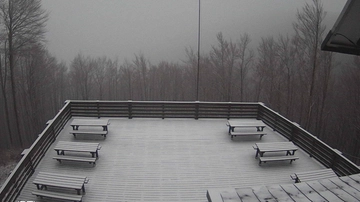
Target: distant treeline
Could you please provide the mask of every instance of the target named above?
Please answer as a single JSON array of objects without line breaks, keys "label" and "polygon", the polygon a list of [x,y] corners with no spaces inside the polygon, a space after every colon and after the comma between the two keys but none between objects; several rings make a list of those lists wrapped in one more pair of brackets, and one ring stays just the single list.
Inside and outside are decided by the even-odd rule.
[{"label": "distant treeline", "polygon": [[[359,163],[360,145],[360,57],[347,57],[346,61],[340,62],[338,54],[320,51],[320,46],[325,34],[323,22],[325,15],[321,1],[315,0],[311,4],[307,4],[296,14],[297,19],[293,24],[295,34],[291,36],[264,36],[255,50],[250,48],[251,36],[245,33],[241,34],[238,39],[225,39],[221,32],[216,35],[217,42],[208,53],[201,53],[199,69],[199,87],[197,85],[198,61],[197,52],[190,48],[185,50],[187,57],[181,64],[164,61],[152,65],[143,53],[135,54],[134,58],[121,63],[106,57],[91,57],[78,54],[68,66],[59,62],[44,49],[43,34],[47,15],[41,8],[38,0],[16,0],[10,1],[22,6],[13,6],[5,1],[1,3],[1,25],[8,32],[1,39],[0,76],[1,87],[0,92],[0,147],[5,149],[29,146],[44,128],[47,120],[53,117],[68,99],[123,100],[139,100],[192,101],[196,100],[197,87],[199,101],[244,101],[260,101],[301,126],[332,146],[344,152],[344,154],[355,162]],[[16,19],[21,20],[15,28],[20,27],[27,23],[34,23],[33,26],[24,27],[22,31],[11,29],[9,18],[13,9],[25,9],[32,5],[38,8],[29,10],[29,12],[39,12],[30,22],[27,15]],[[33,30],[36,25],[38,30],[30,35],[27,31]],[[27,13],[17,11],[17,14]]]}]

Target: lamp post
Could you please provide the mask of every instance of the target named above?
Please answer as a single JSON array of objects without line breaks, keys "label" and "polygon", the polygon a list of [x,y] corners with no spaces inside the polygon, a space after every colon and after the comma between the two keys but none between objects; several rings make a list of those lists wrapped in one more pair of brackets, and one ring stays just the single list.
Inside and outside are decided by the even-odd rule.
[{"label": "lamp post", "polygon": [[200,5],[200,0],[199,1],[199,10],[198,14],[199,12],[198,21],[198,53],[197,70],[197,78],[196,83],[197,81],[196,86],[196,101],[199,101],[199,82],[200,66],[200,7],[201,3]]}]

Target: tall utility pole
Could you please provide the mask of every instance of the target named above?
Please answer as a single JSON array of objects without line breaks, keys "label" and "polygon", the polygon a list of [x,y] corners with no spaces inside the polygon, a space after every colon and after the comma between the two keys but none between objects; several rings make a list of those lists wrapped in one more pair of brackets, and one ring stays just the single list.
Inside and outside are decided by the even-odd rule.
[{"label": "tall utility pole", "polygon": [[199,101],[199,82],[200,66],[200,7],[201,3],[200,5],[200,0],[199,1],[199,10],[198,14],[199,12],[198,21],[198,54],[197,69],[197,73],[196,94],[196,101]]}]

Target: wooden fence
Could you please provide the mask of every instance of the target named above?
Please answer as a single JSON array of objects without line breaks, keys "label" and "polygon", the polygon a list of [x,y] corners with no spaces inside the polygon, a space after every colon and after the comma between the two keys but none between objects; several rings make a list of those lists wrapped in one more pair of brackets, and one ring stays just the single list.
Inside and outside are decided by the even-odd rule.
[{"label": "wooden fence", "polygon": [[290,121],[261,103],[203,102],[167,102],[145,101],[67,101],[64,106],[54,118],[50,120],[45,128],[22,158],[8,178],[0,190],[0,198],[3,201],[14,201],[40,161],[70,118],[75,117],[110,117],[141,118],[192,118],[196,119],[211,118],[221,118],[225,119],[240,118],[254,118],[262,120],[275,131],[279,133],[291,141],[321,163],[326,167],[331,168],[340,176],[360,173],[360,168],[336,151],[314,136],[303,129],[297,124]]}]

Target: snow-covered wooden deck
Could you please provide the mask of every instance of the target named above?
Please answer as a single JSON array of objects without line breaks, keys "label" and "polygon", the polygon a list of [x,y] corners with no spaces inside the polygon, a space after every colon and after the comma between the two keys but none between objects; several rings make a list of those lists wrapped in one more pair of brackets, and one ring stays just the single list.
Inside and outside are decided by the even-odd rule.
[{"label": "snow-covered wooden deck", "polygon": [[[91,180],[85,186],[87,191],[82,201],[91,202],[106,201],[110,202],[119,201],[194,201],[203,202],[207,201],[206,194],[208,189],[232,187],[234,188],[265,185],[293,183],[290,177],[292,173],[325,168],[300,150],[295,153],[300,159],[290,164],[286,161],[282,162],[270,162],[259,166],[252,146],[257,142],[288,141],[268,127],[264,129],[267,134],[260,141],[258,136],[250,137],[237,137],[232,140],[228,134],[227,119],[156,119],[152,118],[146,119],[132,119],[118,118],[110,120],[109,131],[105,140],[102,136],[79,137],[75,139],[69,133],[72,129],[68,123],[53,145],[48,151],[32,176],[23,189],[17,200],[50,201],[46,199],[37,198],[30,193],[37,188],[32,182],[38,171],[52,172],[76,175],[85,175]],[[53,149],[58,141],[70,141],[99,142],[102,147],[95,167],[87,163],[65,162],[61,164],[51,158],[57,154]]]}]

